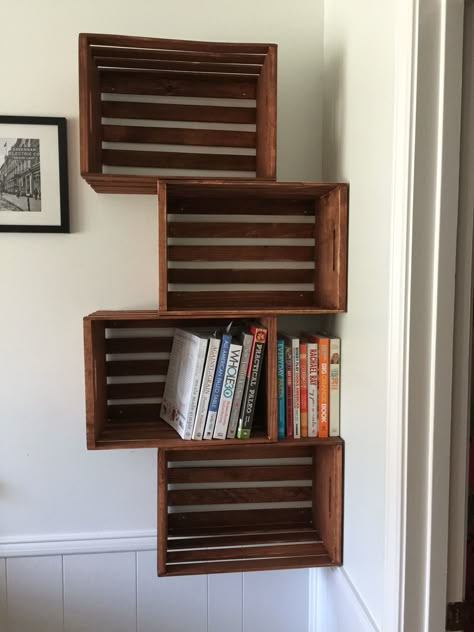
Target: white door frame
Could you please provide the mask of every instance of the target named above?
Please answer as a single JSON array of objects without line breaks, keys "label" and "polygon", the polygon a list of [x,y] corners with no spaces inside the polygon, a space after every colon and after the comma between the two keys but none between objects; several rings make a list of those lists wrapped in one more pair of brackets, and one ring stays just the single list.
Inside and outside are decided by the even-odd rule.
[{"label": "white door frame", "polygon": [[389,345],[387,433],[385,579],[383,631],[433,632],[445,630],[447,575],[453,337],[459,166],[463,16],[464,3],[460,0],[398,0],[396,32],[395,106],[391,258],[391,315]]}]

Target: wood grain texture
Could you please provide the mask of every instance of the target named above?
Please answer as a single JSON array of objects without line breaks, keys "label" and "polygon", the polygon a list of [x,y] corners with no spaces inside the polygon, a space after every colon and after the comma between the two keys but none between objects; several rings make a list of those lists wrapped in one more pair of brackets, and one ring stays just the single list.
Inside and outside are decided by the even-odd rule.
[{"label": "wood grain texture", "polygon": [[167,546],[169,551],[174,550],[201,548],[209,547],[210,544],[214,547],[229,546],[238,546],[262,544],[271,544],[294,543],[310,542],[321,543],[319,535],[314,529],[308,528],[304,530],[294,530],[280,533],[272,531],[268,531],[264,533],[240,534],[226,535],[207,537],[181,538],[168,538]]},{"label": "wood grain texture", "polygon": [[142,47],[134,48],[129,39],[130,45],[124,44],[124,47],[117,46],[104,48],[93,45],[91,47],[93,56],[96,61],[105,55],[110,59],[116,58],[130,60],[158,60],[174,62],[210,63],[223,64],[255,65],[262,66],[265,61],[266,53],[252,53],[238,52],[237,49],[226,52],[216,52],[215,50],[199,51],[195,50],[187,43],[183,42],[180,49],[175,50],[160,48],[159,46],[154,50],[151,48],[145,49]]},{"label": "wood grain texture", "polygon": [[158,527],[157,532],[157,544],[158,574],[162,574],[166,571],[167,557],[168,518],[168,513],[167,509],[168,503],[168,486],[167,481],[168,459],[166,452],[158,450],[158,485],[157,523]]},{"label": "wood grain texture", "polygon": [[169,261],[259,261],[263,260],[268,261],[294,261],[305,262],[314,260],[314,248],[310,246],[274,246],[270,245],[266,246],[168,246],[168,257]]},{"label": "wood grain texture", "polygon": [[95,448],[97,440],[106,422],[106,409],[105,390],[99,386],[106,383],[105,342],[105,323],[85,317],[83,322],[84,330],[84,356],[85,378],[86,418],[86,435],[88,448]]},{"label": "wood grain texture", "polygon": [[248,155],[218,154],[191,152],[151,151],[112,149],[103,149],[102,153],[104,165],[112,166],[156,168],[181,169],[206,170],[255,171],[255,156]]},{"label": "wood grain texture", "polygon": [[265,60],[262,71],[258,79],[257,88],[257,163],[256,174],[260,177],[276,177],[276,152],[277,108],[277,92],[276,59],[277,51],[276,47],[269,47],[268,53]]},{"label": "wood grain texture", "polygon": [[312,480],[313,468],[308,465],[296,465],[276,466],[257,465],[253,466],[244,466],[234,467],[230,466],[222,467],[218,467],[207,466],[199,468],[194,468],[182,467],[169,469],[168,477],[169,483],[234,482],[238,480],[239,482],[276,481],[301,480],[300,481]]},{"label": "wood grain texture", "polygon": [[172,268],[168,269],[168,279],[169,283],[181,284],[202,283],[247,283],[251,284],[264,283],[277,283],[281,284],[296,283],[305,283],[312,284],[314,279],[314,269],[249,269],[227,268],[223,269],[207,268],[193,268]]},{"label": "wood grain texture", "polygon": [[307,307],[309,311],[314,312],[313,303],[313,293],[309,291],[274,290],[240,291],[188,291],[184,292],[178,291],[169,291],[167,300],[169,309],[196,309],[208,309],[213,304],[223,309],[232,309],[239,305],[244,305],[249,308],[266,309],[274,312],[285,311],[300,313],[300,308]]},{"label": "wood grain texture", "polygon": [[265,557],[271,555],[272,559],[298,557],[305,556],[326,555],[326,549],[322,543],[307,543],[305,544],[267,545],[259,546],[218,548],[176,551],[172,551],[168,552],[167,557],[168,564],[188,562],[200,562],[232,560],[250,560]]},{"label": "wood grain texture", "polygon": [[102,139],[107,142],[167,144],[193,146],[226,147],[232,147],[251,148],[255,147],[255,133],[246,131],[215,130],[178,128],[130,126],[106,124],[102,126]]},{"label": "wood grain texture", "polygon": [[221,222],[202,222],[182,221],[180,222],[168,222],[168,236],[175,238],[210,238],[254,238],[267,239],[277,238],[310,239],[314,239],[314,225],[303,223],[294,223],[284,222],[280,223],[254,222],[243,223]]},{"label": "wood grain texture", "polygon": [[187,513],[172,513],[168,515],[169,533],[182,534],[191,530],[199,530],[206,531],[210,529],[218,530],[224,527],[253,529],[258,526],[273,527],[277,526],[282,529],[285,524],[289,528],[311,525],[312,515],[310,509],[299,508],[297,509],[259,509],[193,512]]},{"label": "wood grain texture", "polygon": [[221,74],[259,75],[261,71],[261,65],[213,62],[180,60],[146,59],[140,59],[140,54],[138,53],[135,58],[117,57],[110,56],[106,57],[95,57],[95,64],[100,68],[142,69],[168,71],[175,72],[202,73],[206,74],[215,73]]},{"label": "wood grain texture", "polygon": [[252,560],[245,560],[214,562],[207,562],[184,564],[167,565],[166,576],[178,576],[196,574],[202,574],[256,571],[287,569],[302,568],[310,568],[328,566],[334,566],[328,555],[316,555],[311,556],[283,558]]},{"label": "wood grain texture", "polygon": [[259,503],[309,501],[312,497],[312,492],[310,487],[288,487],[283,487],[241,488],[217,489],[188,489],[172,490],[168,492],[168,502],[169,506],[175,506],[216,504]]}]

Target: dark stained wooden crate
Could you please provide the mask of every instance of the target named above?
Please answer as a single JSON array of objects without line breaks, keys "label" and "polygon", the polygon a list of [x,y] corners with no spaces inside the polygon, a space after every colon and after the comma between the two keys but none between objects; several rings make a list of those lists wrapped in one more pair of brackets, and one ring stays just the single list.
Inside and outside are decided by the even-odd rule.
[{"label": "dark stained wooden crate", "polygon": [[157,175],[214,175],[274,179],[276,175],[276,45],[185,41],[165,39],[81,33],[79,37],[79,75],[81,174],[97,192],[122,193],[156,193]]},{"label": "dark stained wooden crate", "polygon": [[171,312],[206,310],[254,309],[264,313],[328,313],[345,311],[346,305],[348,186],[340,183],[319,184],[315,183],[237,182],[218,180],[199,181],[191,180],[159,180],[159,310]]},{"label": "dark stained wooden crate", "polygon": [[[84,318],[85,378],[87,445],[89,449],[133,448],[178,446],[188,449],[236,444],[242,445],[243,441],[238,439],[218,440],[184,441],[167,423],[160,419],[160,407],[168,366],[173,334],[176,327],[223,326],[232,321],[237,324],[236,314],[230,312],[219,317],[211,316],[205,317],[199,316],[171,317],[160,315],[155,311],[101,311]],[[260,405],[254,421],[251,438],[244,442],[257,443],[275,441],[277,437],[276,410],[276,319],[249,312],[245,316],[260,321],[268,330],[268,339],[258,397]]]},{"label": "dark stained wooden crate", "polygon": [[315,445],[286,445],[229,447],[214,451],[203,449],[190,452],[162,448],[158,454],[158,575],[182,575],[342,565],[342,504],[343,442],[339,438],[328,442]]}]

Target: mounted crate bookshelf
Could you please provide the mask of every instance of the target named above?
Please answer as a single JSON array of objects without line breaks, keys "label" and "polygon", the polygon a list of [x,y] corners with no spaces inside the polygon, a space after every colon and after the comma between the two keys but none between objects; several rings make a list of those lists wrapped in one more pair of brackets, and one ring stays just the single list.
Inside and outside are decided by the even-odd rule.
[{"label": "mounted crate bookshelf", "polygon": [[158,575],[183,575],[342,565],[342,473],[343,443],[341,439],[332,439],[316,445],[282,445],[221,448],[219,452],[203,449],[190,452],[165,448],[158,453]]},{"label": "mounted crate bookshelf", "polygon": [[212,176],[241,178],[248,177],[276,179],[276,44],[200,42],[165,39],[81,33],[79,37],[79,77],[81,174],[95,191],[103,193],[156,193],[157,176]]},{"label": "mounted crate bookshelf", "polygon": [[160,180],[158,197],[159,215],[159,310],[168,312],[215,311],[241,308],[258,310],[262,313],[334,313],[346,310],[347,220],[347,202],[348,188],[346,184],[284,183],[248,181],[239,183],[220,180],[198,181]]}]

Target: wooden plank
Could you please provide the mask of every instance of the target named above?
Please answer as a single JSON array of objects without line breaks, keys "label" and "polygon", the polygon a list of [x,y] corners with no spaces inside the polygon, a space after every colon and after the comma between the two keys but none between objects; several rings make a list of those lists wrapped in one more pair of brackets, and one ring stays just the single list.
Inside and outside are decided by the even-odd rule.
[{"label": "wooden plank", "polygon": [[150,127],[115,125],[103,125],[103,140],[109,142],[136,143],[146,143],[196,146],[255,148],[255,132],[220,130]]},{"label": "wooden plank", "polygon": [[107,338],[105,344],[106,354],[113,354],[138,353],[147,353],[170,352],[172,347],[173,339],[172,337],[148,337],[140,338],[134,337],[132,338]]},{"label": "wooden plank", "polygon": [[165,183],[160,181],[158,185],[158,308],[161,310],[167,310],[167,296],[168,282],[167,277],[168,269],[166,254],[167,250],[167,221],[166,217],[167,189]]},{"label": "wooden plank", "polygon": [[100,90],[103,93],[190,97],[213,98],[256,99],[256,87],[255,78],[250,76],[241,77],[236,75],[194,73],[163,72],[161,71],[143,70],[99,69]]},{"label": "wooden plank", "polygon": [[287,308],[299,314],[299,307],[309,307],[313,305],[314,295],[309,291],[288,291],[284,290],[272,291],[258,291],[233,291],[224,292],[220,291],[184,292],[172,291],[168,292],[168,309],[175,309],[187,308],[192,309],[206,309],[210,305],[220,308],[226,309],[239,304],[245,305],[249,308],[265,308],[275,310],[283,310]]},{"label": "wooden plank", "polygon": [[106,378],[105,345],[105,323],[85,317],[83,322],[84,334],[84,356],[85,378],[86,424],[87,448],[94,448],[97,440],[102,430],[106,420],[106,411],[105,388]]},{"label": "wooden plank", "polygon": [[168,551],[167,556],[167,560],[168,564],[199,561],[202,562],[222,560],[254,559],[261,558],[285,558],[305,556],[323,555],[327,553],[325,546],[321,543],[308,543],[304,544],[289,544],[240,547],[213,548],[179,551]]},{"label": "wooden plank", "polygon": [[247,155],[217,154],[173,152],[103,149],[103,164],[110,166],[121,166],[155,168],[210,170],[255,171],[255,156]]},{"label": "wooden plank", "polygon": [[144,375],[166,375],[169,363],[169,359],[163,360],[108,360],[106,363],[106,370],[107,376],[121,376]]},{"label": "wooden plank", "polygon": [[312,492],[311,487],[263,487],[261,488],[240,488],[218,489],[190,489],[170,490],[168,493],[168,504],[171,506],[225,504],[250,503],[310,501],[312,497]]},{"label": "wooden plank", "polygon": [[250,527],[274,525],[287,525],[292,528],[299,526],[311,524],[311,510],[304,508],[290,509],[272,509],[232,510],[206,512],[172,513],[168,515],[169,533],[177,533],[191,529],[200,529],[204,531],[210,528],[214,529],[229,526],[233,528],[240,527]]},{"label": "wooden plank", "polygon": [[204,548],[211,546],[219,547],[226,546],[240,546],[260,544],[268,544],[306,542],[321,542],[319,534],[313,529],[308,528],[305,530],[292,530],[291,532],[275,533],[272,531],[268,531],[261,533],[226,535],[214,535],[210,537],[176,538],[169,538],[167,544],[168,551],[174,550]]},{"label": "wooden plank", "polygon": [[153,176],[118,174],[107,174],[99,173],[81,172],[82,176],[97,193],[112,193],[156,195],[157,189],[157,177]]},{"label": "wooden plank", "polygon": [[[278,442],[269,446],[256,446],[254,447],[247,445],[247,440],[236,440],[236,447],[228,448],[229,440],[225,440],[225,444],[218,442],[219,450],[215,451],[211,449],[203,449],[203,445],[205,441],[196,442],[198,450],[191,455],[188,451],[178,450],[169,450],[169,462],[196,461],[211,461],[214,459],[222,460],[235,459],[253,459],[280,458],[305,458],[312,457],[313,453],[313,448],[309,445],[285,445]],[[213,441],[213,446],[217,441]]]},{"label": "wooden plank", "polygon": [[241,222],[237,223],[229,222],[197,222],[188,221],[184,222],[168,222],[168,236],[175,238],[207,238],[211,237],[216,238],[279,238],[314,239],[314,225],[305,223],[292,224],[287,222],[261,223],[251,222],[245,223]]},{"label": "wooden plank", "polygon": [[161,404],[146,404],[142,403],[140,404],[109,404],[107,407],[107,416],[109,420],[122,419],[139,421],[144,419],[149,420],[159,419],[160,415]]},{"label": "wooden plank", "polygon": [[261,71],[261,65],[231,63],[227,64],[216,62],[202,62],[178,60],[180,61],[151,59],[144,60],[139,58],[141,54],[137,54],[135,58],[115,57],[95,57],[96,66],[101,68],[142,69],[150,69],[166,71],[172,71],[214,73],[236,74],[243,75],[259,75]]},{"label": "wooden plank", "polygon": [[199,562],[184,564],[168,564],[165,573],[168,576],[176,576],[194,574],[203,574],[233,572],[259,571],[298,568],[310,568],[334,566],[328,555],[317,555],[313,556],[251,560],[226,561],[218,562]]},{"label": "wooden plank", "polygon": [[342,565],[342,550],[343,482],[342,478],[343,468],[342,464],[343,452],[343,445],[332,446],[315,448],[313,490],[313,520],[320,533],[329,555],[335,565]]},{"label": "wooden plank", "polygon": [[272,466],[258,465],[233,467],[235,466],[211,467],[207,466],[199,468],[179,467],[171,468],[168,473],[168,483],[196,483],[209,482],[278,481],[301,480],[312,480],[313,470],[311,465],[276,465]]},{"label": "wooden plank", "polygon": [[258,79],[257,88],[257,166],[256,171],[257,177],[271,177],[276,178],[276,135],[277,99],[276,86],[277,82],[276,71],[276,47],[271,47],[268,52],[261,74]]},{"label": "wooden plank", "polygon": [[116,399],[127,399],[153,397],[162,397],[164,389],[165,382],[144,382],[146,383],[107,384],[107,399],[111,400]]},{"label": "wooden plank", "polygon": [[191,246],[168,246],[168,261],[276,261],[314,261],[314,247],[309,246],[219,246]]},{"label": "wooden plank", "polygon": [[157,539],[158,573],[162,573],[166,571],[167,555],[168,516],[167,508],[168,504],[167,476],[168,464],[168,460],[166,452],[162,450],[158,450],[158,481],[157,485],[158,491],[157,520]]},{"label": "wooden plank", "polygon": [[256,124],[256,109],[252,107],[232,107],[184,104],[150,103],[115,101],[101,101],[102,117],[113,118],[154,120],[206,122],[242,124]]},{"label": "wooden plank", "polygon": [[313,216],[315,215],[314,200],[298,199],[282,199],[277,196],[267,197],[262,196],[256,197],[255,193],[245,196],[240,192],[228,196],[212,197],[196,193],[194,197],[186,197],[179,193],[171,191],[168,197],[167,208],[168,214],[177,213],[194,214],[217,214],[228,215],[232,214],[255,215]]},{"label": "wooden plank", "polygon": [[280,284],[297,283],[313,283],[314,279],[314,269],[233,269],[227,268],[223,269],[207,268],[172,268],[168,270],[168,283],[184,284],[199,283],[276,283]]},{"label": "wooden plank", "polygon": [[113,58],[136,60],[157,60],[175,62],[210,63],[223,64],[238,64],[262,66],[265,61],[265,54],[244,54],[232,51],[226,53],[211,51],[175,50],[157,50],[139,48],[123,47],[105,48],[103,47],[91,46],[95,60],[106,55],[108,59]]}]

